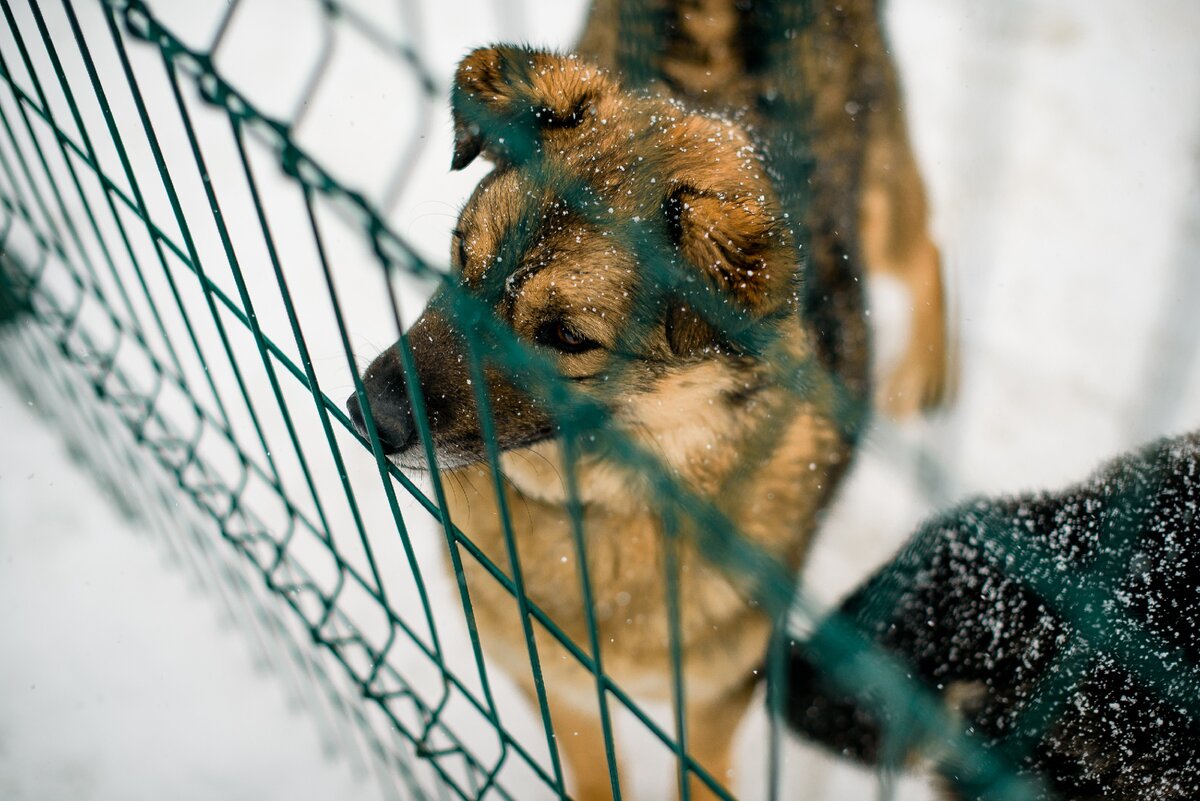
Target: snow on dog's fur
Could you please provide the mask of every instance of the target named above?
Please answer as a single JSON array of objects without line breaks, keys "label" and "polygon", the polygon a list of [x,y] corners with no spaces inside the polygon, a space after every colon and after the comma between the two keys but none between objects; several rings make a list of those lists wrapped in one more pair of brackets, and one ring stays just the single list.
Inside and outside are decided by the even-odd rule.
[{"label": "snow on dog's fur", "polygon": [[[1179,801],[1200,797],[1200,433],[1159,442],[1108,463],[1086,481],[1062,492],[970,501],[927,522],[902,551],[840,605],[839,611],[869,640],[894,655],[966,720],[978,743],[1017,771],[1044,783],[1047,798],[1075,801],[1097,798]],[[795,730],[845,755],[872,762],[878,761],[889,721],[825,679],[837,666],[816,667],[811,644],[824,642],[822,629],[792,648],[787,719]],[[939,760],[949,797],[961,799],[988,797],[960,762],[940,758],[934,743],[907,742],[911,752]]]}]

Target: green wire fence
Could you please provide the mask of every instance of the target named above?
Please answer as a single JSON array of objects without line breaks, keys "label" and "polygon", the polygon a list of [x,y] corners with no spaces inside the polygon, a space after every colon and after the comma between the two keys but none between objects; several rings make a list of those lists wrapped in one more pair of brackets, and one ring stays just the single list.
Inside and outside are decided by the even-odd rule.
[{"label": "green wire fence", "polygon": [[[310,22],[311,46],[298,64],[270,63],[274,51],[250,54],[239,20],[266,11],[250,0],[188,7],[131,0],[0,0],[6,26],[0,41],[0,244],[0,369],[59,426],[74,452],[128,515],[145,523],[223,603],[318,721],[329,742],[373,773],[386,798],[568,797],[544,691],[535,629],[546,633],[595,678],[614,798],[621,797],[610,716],[622,709],[673,755],[683,797],[694,775],[722,799],[732,795],[687,754],[679,632],[677,539],[686,536],[709,560],[730,572],[773,619],[819,614],[789,571],[739,533],[720,511],[678,482],[654,455],[613,429],[601,408],[561,379],[546,359],[511,335],[486,306],[456,286],[418,244],[397,233],[388,218],[427,161],[449,161],[422,144],[448,92],[423,40],[420,8],[401,2],[385,20],[353,3],[318,0],[294,5]],[[353,328],[350,310],[366,303],[387,325],[369,333],[393,342],[432,286],[470,341],[469,356],[490,463],[499,461],[482,373],[485,364],[505,369],[552,409],[567,456],[564,478],[575,500],[573,540],[579,565],[588,564],[571,456],[596,450],[643,474],[661,504],[667,546],[663,580],[670,602],[674,696],[672,720],[664,725],[605,673],[594,619],[586,642],[574,642],[526,595],[519,556],[508,531],[508,568],[495,564],[445,512],[448,488],[435,468],[427,492],[385,458],[367,410],[368,438],[356,433],[340,402],[348,390],[363,394],[359,371],[376,350]],[[1032,798],[1034,784],[1010,771],[966,733],[894,662],[873,650],[850,626],[833,621],[821,629],[829,650],[819,660],[905,723],[900,739],[938,737],[991,798]],[[351,146],[314,130],[313,117],[337,116],[336,54],[360,47],[409,92],[387,123],[387,165],[338,171],[337,153]],[[511,594],[520,612],[540,704],[533,724],[505,713],[475,629],[467,562]],[[784,201],[802,244],[809,158],[802,93],[778,106],[797,123],[792,136],[773,145]],[[811,363],[779,364],[779,379],[797,393],[833,392],[843,436],[852,441],[863,423],[863,387]],[[669,288],[679,286],[679,270],[651,239],[620,231]],[[779,3],[780,36],[803,34],[813,15],[806,3]],[[653,43],[645,20],[631,19],[628,47],[632,77]],[[792,795],[778,783],[778,725],[771,732],[770,796]],[[454,581],[448,586],[426,575],[439,558],[449,558]],[[435,463],[417,389],[417,421],[430,463]],[[278,87],[251,87],[254,58]],[[722,311],[701,295],[694,304],[719,323]],[[409,343],[400,336],[406,371],[414,375]]]}]

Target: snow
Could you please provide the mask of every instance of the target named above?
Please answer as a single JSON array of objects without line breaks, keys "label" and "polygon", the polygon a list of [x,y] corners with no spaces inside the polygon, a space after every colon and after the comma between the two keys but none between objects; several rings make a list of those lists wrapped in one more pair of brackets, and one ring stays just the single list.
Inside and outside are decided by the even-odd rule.
[{"label": "snow", "polygon": [[[878,420],[806,572],[813,591],[831,603],[888,556],[925,513],[967,495],[1059,486],[1083,477],[1101,460],[1147,439],[1200,426],[1200,269],[1200,6],[1191,1],[1052,0],[967,5],[951,0],[893,0],[888,14],[908,96],[915,142],[931,191],[936,228],[950,271],[962,369],[958,401],[942,416],[901,426]],[[52,432],[4,385],[0,385],[0,636],[0,797],[17,799],[258,798],[376,798],[372,784],[354,780],[345,760],[326,760],[311,720],[289,711],[279,680],[253,672],[250,651],[218,621],[217,607],[163,561],[163,548],[116,516],[67,457]],[[433,104],[426,128],[404,112],[405,84],[358,38],[341,45],[336,82],[313,98],[301,140],[376,196],[385,196],[398,159],[388,145],[415,132],[425,146],[407,190],[390,203],[390,220],[428,256],[443,262],[456,209],[486,168],[448,174],[451,136],[445,103]],[[574,36],[582,3],[422,3],[423,47],[442,82],[469,46],[514,37],[566,47]],[[351,382],[295,197],[261,148],[252,147],[322,387],[335,399],[350,393]],[[244,3],[246,26],[287,19],[295,35],[271,37],[261,49],[239,44],[251,29],[234,27],[218,59],[223,69],[248,78],[251,96],[274,110],[292,108],[307,63],[285,57],[312,48],[312,19],[261,0]],[[394,326],[373,265],[347,227],[325,215],[337,280],[360,362],[391,341]],[[245,266],[262,324],[287,353],[296,356],[244,189],[221,196],[234,241],[250,256]],[[804,800],[869,797],[875,778],[790,743],[785,785]],[[766,722],[759,704],[738,735],[739,791],[761,798]],[[906,301],[893,286],[874,286],[871,295],[882,363],[900,351]],[[195,104],[196,124],[217,142],[207,156],[214,187],[241,186],[227,125]],[[198,38],[222,3],[161,4],[170,21]],[[648,758],[634,771],[639,798],[666,797],[667,761]],[[504,680],[497,680],[498,700],[528,739],[537,723]],[[409,505],[421,558],[436,565],[441,534]],[[346,437],[341,442],[353,481],[371,487],[373,460]],[[435,565],[427,572],[437,608],[458,616],[457,597]],[[171,163],[191,163],[182,134],[164,115],[160,130]],[[200,182],[179,171],[184,207],[203,213]],[[161,79],[146,86],[151,108],[170,108],[169,89]],[[202,256],[220,265],[220,245],[211,231],[196,240]],[[406,319],[420,306],[420,284],[404,279]],[[307,443],[320,442],[312,410],[297,422]],[[463,639],[449,620],[452,658],[470,661]],[[632,753],[658,752],[632,730],[624,745]],[[363,511],[370,527],[388,519],[379,499]],[[898,796],[909,801],[932,797],[914,780]],[[322,486],[336,486],[333,465],[316,464]],[[78,4],[87,31],[101,23],[89,4]],[[333,498],[329,514],[344,528],[349,512]],[[394,538],[378,543],[384,563],[396,558]],[[113,106],[123,125],[135,117],[119,96]],[[101,160],[116,174],[116,159],[97,136]],[[135,63],[153,73],[157,58],[135,51]],[[374,8],[384,31],[405,24]],[[149,152],[137,152],[138,170],[153,168]],[[239,333],[233,344],[240,354],[254,345]],[[153,194],[147,201],[160,213],[166,199]],[[199,333],[209,346],[216,336],[210,325]]]},{"label": "snow", "polygon": [[258,669],[249,645],[212,594],[203,591],[159,540],[120,517],[88,477],[70,461],[57,433],[46,426],[7,383],[0,383],[0,416],[5,422],[0,470],[0,634],[5,654],[0,666],[0,797],[12,801],[55,801],[62,798],[203,801],[207,799],[371,798],[370,786],[354,777],[347,760],[328,761],[314,722],[303,716],[277,675]]}]

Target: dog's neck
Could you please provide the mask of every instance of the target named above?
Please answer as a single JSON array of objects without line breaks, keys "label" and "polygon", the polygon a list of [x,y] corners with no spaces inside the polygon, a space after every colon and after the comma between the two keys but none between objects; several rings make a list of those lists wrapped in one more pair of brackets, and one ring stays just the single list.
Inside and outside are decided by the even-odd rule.
[{"label": "dog's neck", "polygon": [[650,504],[644,501],[645,493],[631,472],[607,461],[583,457],[577,461],[574,478],[576,497],[572,498],[568,483],[568,475],[563,463],[561,446],[557,440],[546,440],[531,447],[503,454],[501,458],[502,471],[508,485],[525,500],[565,512],[575,504],[589,511],[602,513],[607,517],[636,516],[650,513]]},{"label": "dog's neck", "polygon": [[[814,415],[815,410],[800,403],[797,416],[776,436],[780,446],[766,461],[733,460],[732,468],[715,473],[688,470],[686,457],[666,467],[682,466],[682,473],[671,471],[677,481],[717,508],[742,535],[778,550],[775,556],[794,568],[803,553],[815,515],[848,460],[834,426]],[[576,499],[570,496],[557,442],[550,440],[536,446],[502,454],[500,465],[513,532],[519,541],[570,537],[574,507],[581,511],[587,537],[609,538],[648,536],[656,539],[662,532],[662,503],[642,476],[608,460],[582,458],[575,472]],[[456,470],[449,500],[453,517],[494,559],[503,555],[503,527],[491,470],[482,464]],[[805,532],[797,540],[780,532]],[[728,444],[723,450],[736,454],[738,447]]]}]

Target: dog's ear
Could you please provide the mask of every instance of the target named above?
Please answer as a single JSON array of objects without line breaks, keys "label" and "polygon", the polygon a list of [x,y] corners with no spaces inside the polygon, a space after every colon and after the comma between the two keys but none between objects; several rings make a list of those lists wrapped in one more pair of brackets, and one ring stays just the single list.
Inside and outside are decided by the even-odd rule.
[{"label": "dog's ear", "polygon": [[766,195],[749,187],[725,191],[700,189],[690,184],[681,184],[672,189],[663,202],[668,236],[690,266],[699,270],[716,290],[736,301],[734,308],[757,317],[770,311],[784,301],[796,265],[789,232],[769,206]]},{"label": "dog's ear", "polygon": [[592,111],[592,102],[610,82],[597,68],[575,57],[518,47],[497,46],[477,49],[466,56],[458,65],[452,91],[452,109],[455,133],[455,146],[451,168],[459,171],[481,154],[497,163],[521,162],[536,153],[546,131],[577,128]]}]

